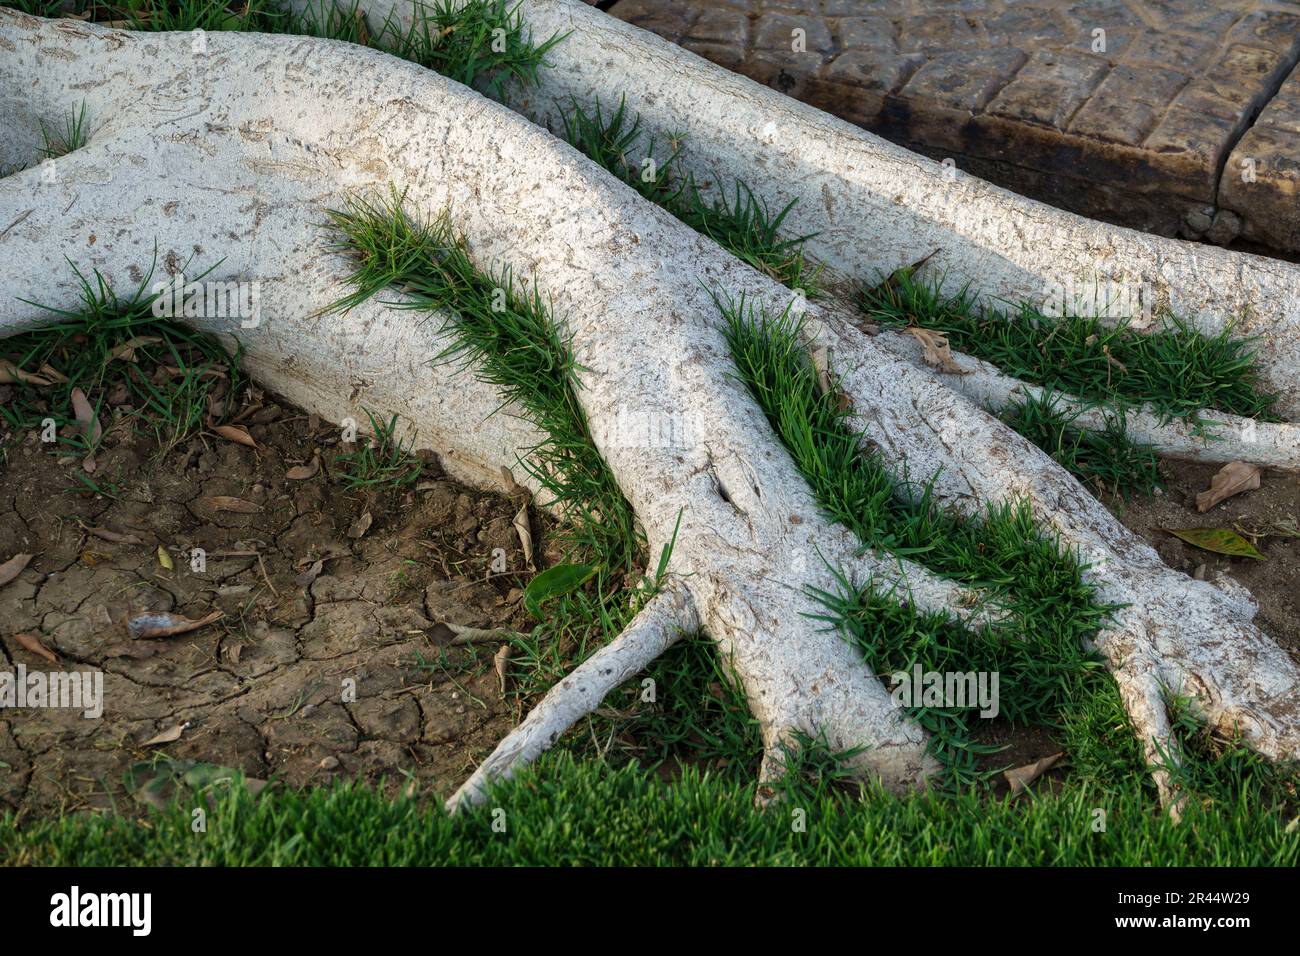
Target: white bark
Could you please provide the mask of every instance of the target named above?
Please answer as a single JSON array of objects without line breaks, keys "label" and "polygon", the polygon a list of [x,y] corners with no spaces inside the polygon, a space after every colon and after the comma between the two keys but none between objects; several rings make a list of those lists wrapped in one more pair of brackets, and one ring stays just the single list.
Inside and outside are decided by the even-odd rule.
[{"label": "white bark", "polygon": [[670,581],[635,617],[618,637],[587,659],[553,687],[516,728],[512,730],[445,804],[449,812],[454,812],[462,805],[480,803],[490,782],[511,777],[515,769],[531,761],[553,745],[575,722],[597,709],[605,696],[647,667],[683,635],[697,630],[699,626],[688,591],[677,581]]},{"label": "white bark", "polygon": [[[735,381],[710,289],[782,306],[791,295],[644,201],[538,127],[433,73],[376,53],[321,40],[208,33],[208,54],[192,54],[189,34],[131,34],[68,21],[47,22],[0,10],[0,106],[23,118],[59,116],[85,98],[93,132],[88,146],[57,162],[52,186],[34,168],[0,181],[0,334],[49,319],[20,298],[71,308],[77,291],[60,257],[103,271],[120,291],[135,285],[157,242],[160,262],[177,269],[195,254],[200,269],[226,257],[210,278],[260,282],[262,322],[248,329],[226,320],[195,319],[197,326],[239,334],[253,375],[302,406],[337,421],[366,407],[399,414],[460,478],[491,484],[538,435],[508,410],[489,417],[499,398],[469,375],[426,363],[447,344],[436,322],[373,301],[345,316],[317,314],[341,294],[348,265],[331,253],[318,223],[352,191],[406,187],[408,207],[428,217],[449,207],[480,265],[506,263],[550,298],[574,340],[583,404],[600,450],[646,531],[650,554],[658,554],[681,519],[670,569],[689,594],[696,618],[740,677],[770,754],[795,731],[823,735],[837,750],[866,746],[859,763],[895,789],[915,787],[934,769],[922,731],[904,719],[852,647],[808,618],[820,610],[807,588],[834,589],[833,567],[905,585],[920,608],[960,613],[959,589],[908,562],[862,553],[849,531],[829,524],[745,388]],[[922,476],[943,465],[939,489],[944,501],[966,509],[1019,492],[1071,542],[1111,562],[1097,575],[1105,597],[1124,596],[1133,603],[1100,641],[1120,681],[1147,695],[1152,682],[1135,677],[1134,659],[1195,693],[1218,724],[1239,717],[1256,747],[1273,756],[1296,754],[1295,666],[1251,624],[1249,600],[1173,573],[1047,458],[960,397],[824,310],[812,309],[871,437],[894,468]],[[5,133],[0,150],[10,156],[26,148],[25,132]],[[937,424],[947,419],[959,429],[957,443]],[[744,90],[737,111],[752,109],[753,90]],[[1140,699],[1126,694],[1141,732]]]}]

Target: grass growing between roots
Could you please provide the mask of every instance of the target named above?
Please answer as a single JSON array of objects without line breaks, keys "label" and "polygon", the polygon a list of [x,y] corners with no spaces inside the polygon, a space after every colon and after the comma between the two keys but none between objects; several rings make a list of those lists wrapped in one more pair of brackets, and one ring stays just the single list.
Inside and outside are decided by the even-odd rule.
[{"label": "grass growing between roots", "polygon": [[672,136],[667,144],[671,151],[660,161],[656,156],[656,142],[642,133],[640,117],[628,113],[624,98],[616,109],[607,113],[598,102],[589,114],[575,101],[560,110],[564,137],[574,147],[650,201],[662,207],[688,226],[709,238],[742,261],[788,287],[815,297],[821,269],[810,266],[802,249],[809,236],[782,238],[780,230],[795,201],[776,211],[737,178],[730,192],[720,187],[715,197],[710,199],[692,174],[678,175],[677,168],[683,136]]},{"label": "grass growing between roots", "polygon": [[73,266],[81,291],[80,305],[67,311],[31,303],[51,314],[50,325],[0,340],[0,382],[8,382],[15,391],[11,400],[0,406],[5,424],[15,432],[45,431],[52,420],[55,439],[50,447],[62,454],[83,456],[93,452],[93,438],[75,409],[78,393],[98,420],[112,407],[121,407],[129,421],[152,432],[162,454],[207,423],[220,423],[246,383],[239,350],[229,355],[216,338],[171,319],[154,315],[158,293],[147,292],[154,274],[151,268],[136,288],[123,295],[117,294],[98,271],[88,277]]},{"label": "grass growing between roots", "polygon": [[[967,631],[942,616],[922,614],[899,597],[843,580],[838,594],[819,595],[827,607],[826,620],[849,636],[878,675],[910,671],[919,664],[924,672],[999,672],[1003,716],[1014,723],[1047,725],[1067,733],[1079,726],[1066,715],[1081,700],[1104,692],[1109,684],[1099,658],[1083,649],[1110,609],[1096,603],[1092,587],[1083,581],[1078,561],[1037,528],[1027,504],[990,505],[979,517],[965,519],[939,508],[931,496],[932,486],[893,477],[876,454],[866,452],[834,390],[823,391],[801,340],[800,322],[787,311],[775,317],[741,303],[721,303],[737,375],[748,387],[829,517],[854,531],[864,545],[916,561],[940,575],[987,594],[1005,614],[998,623]],[[932,752],[944,763],[950,786],[963,786],[977,780],[976,763],[982,749],[970,740],[976,713],[968,709],[910,707],[909,714],[931,733]]]},{"label": "grass growing between roots", "polygon": [[1027,303],[1010,312],[981,308],[967,289],[951,297],[941,292],[938,281],[919,280],[910,269],[904,269],[863,293],[860,305],[867,317],[888,325],[917,325],[944,333],[953,348],[990,362],[1008,375],[1095,403],[1120,408],[1149,403],[1163,420],[1192,419],[1204,408],[1249,418],[1276,421],[1275,397],[1262,391],[1249,342],[1232,338],[1232,328],[1207,337],[1177,317],[1166,315],[1162,331],[1142,334],[1131,329],[1127,319],[1108,326],[1100,318],[1075,316],[1049,317]]}]

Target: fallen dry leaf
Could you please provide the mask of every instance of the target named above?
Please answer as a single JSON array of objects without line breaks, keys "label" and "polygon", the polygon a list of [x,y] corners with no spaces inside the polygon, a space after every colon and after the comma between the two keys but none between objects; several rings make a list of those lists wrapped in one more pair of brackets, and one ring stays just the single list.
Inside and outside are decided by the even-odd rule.
[{"label": "fallen dry leaf", "polygon": [[323,571],[325,559],[318,559],[306,569],[295,577],[295,585],[302,588],[308,588]]},{"label": "fallen dry leaf", "polygon": [[309,479],[313,477],[319,472],[320,466],[320,460],[319,455],[314,455],[312,461],[308,464],[295,466],[291,468],[286,472],[285,477],[290,480],[300,481]]},{"label": "fallen dry leaf", "polygon": [[351,525],[347,533],[349,537],[356,539],[361,538],[369,529],[373,521],[373,517],[368,509]]},{"label": "fallen dry leaf", "polygon": [[15,579],[33,558],[33,554],[17,554],[0,565],[0,587],[2,587]]},{"label": "fallen dry leaf", "polygon": [[513,519],[513,525],[519,536],[526,563],[529,568],[533,568],[533,539],[529,525],[528,506],[526,502],[520,509]]},{"label": "fallen dry leaf", "polygon": [[76,421],[82,426],[82,430],[87,442],[92,450],[97,446],[102,435],[102,427],[92,407],[84,393],[80,388],[73,388],[70,397]]},{"label": "fallen dry leaf", "polygon": [[948,341],[945,336],[932,330],[913,326],[906,329],[923,347],[923,359],[927,364],[937,368],[945,374],[969,374],[969,371],[963,369],[954,361]]},{"label": "fallen dry leaf", "polygon": [[118,346],[109,354],[108,361],[119,360],[130,362],[135,362],[135,349],[142,347],[160,343],[162,338],[154,336],[136,336]]},{"label": "fallen dry leaf", "polygon": [[1258,466],[1241,461],[1234,461],[1222,467],[1213,477],[1209,489],[1197,494],[1196,503],[1198,511],[1203,513],[1227,498],[1245,491],[1258,489],[1260,485],[1260,470]]},{"label": "fallen dry leaf", "polygon": [[1028,785],[1054,766],[1063,757],[1063,751],[1043,758],[1034,763],[1010,770],[1004,771],[1004,776],[1010,784],[1012,795],[1016,795],[1026,790]]},{"label": "fallen dry leaf", "polygon": [[166,612],[150,612],[131,618],[127,623],[127,630],[131,637],[137,639],[169,637],[191,632],[217,620],[223,616],[222,610],[214,610],[199,620],[192,620],[183,616]]},{"label": "fallen dry leaf", "polygon": [[244,514],[253,514],[261,511],[261,507],[255,503],[241,498],[228,496],[213,496],[209,499],[215,511],[226,511]]},{"label": "fallen dry leaf", "polygon": [[53,380],[40,374],[28,372],[20,368],[9,360],[0,358],[0,384],[26,384],[38,387],[53,385]]},{"label": "fallen dry leaf", "polygon": [[258,447],[256,441],[246,429],[235,425],[218,425],[212,427],[212,431],[223,438],[254,449]]},{"label": "fallen dry leaf", "polygon": [[18,633],[13,636],[20,646],[54,664],[59,664],[59,658],[42,643],[38,636],[28,633]]},{"label": "fallen dry leaf", "polygon": [[137,545],[145,543],[137,535],[116,532],[106,528],[98,527],[85,527],[86,533],[94,537],[113,543],[132,545]]},{"label": "fallen dry leaf", "polygon": [[190,722],[185,722],[163,731],[152,738],[142,743],[140,746],[145,747],[175,742],[179,740],[185,730],[190,726]]},{"label": "fallen dry leaf", "polygon": [[494,656],[493,661],[496,674],[498,678],[501,695],[504,699],[508,686],[508,667],[510,655],[510,644],[503,644]]},{"label": "fallen dry leaf", "polygon": [[170,555],[165,546],[160,544],[157,550],[157,555],[160,565],[166,570],[174,570],[174,563]]}]

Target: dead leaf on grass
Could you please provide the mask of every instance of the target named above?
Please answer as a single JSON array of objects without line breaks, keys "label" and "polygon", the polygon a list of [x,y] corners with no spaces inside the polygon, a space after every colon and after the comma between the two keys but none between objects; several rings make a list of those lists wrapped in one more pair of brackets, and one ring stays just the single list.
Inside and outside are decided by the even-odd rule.
[{"label": "dead leaf on grass", "polygon": [[11,360],[0,358],[0,384],[25,384],[37,387],[44,387],[53,384],[53,379],[37,373],[28,372],[15,365]]},{"label": "dead leaf on grass", "polygon": [[1043,758],[1034,763],[1010,770],[1004,771],[1004,776],[1010,785],[1012,796],[1025,791],[1030,784],[1048,770],[1052,768],[1063,756],[1063,751]]},{"label": "dead leaf on grass", "polygon": [[121,360],[128,362],[135,362],[135,349],[162,342],[162,338],[154,336],[138,336],[132,338],[116,347],[108,357],[108,361]]},{"label": "dead leaf on grass", "polygon": [[1222,467],[1213,477],[1209,489],[1197,494],[1196,503],[1198,511],[1203,513],[1227,498],[1245,491],[1258,489],[1260,485],[1260,470],[1258,466],[1241,461],[1234,461]]}]

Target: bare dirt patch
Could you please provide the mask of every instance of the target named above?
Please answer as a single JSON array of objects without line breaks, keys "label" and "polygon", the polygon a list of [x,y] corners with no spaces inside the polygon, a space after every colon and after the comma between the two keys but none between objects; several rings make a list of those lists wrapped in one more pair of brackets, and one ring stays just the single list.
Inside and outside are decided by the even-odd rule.
[{"label": "bare dirt patch", "polygon": [[[453,648],[447,621],[484,628],[529,626],[522,604],[525,563],[512,521],[522,502],[470,490],[442,476],[433,455],[425,455],[420,482],[401,492],[348,491],[341,481],[339,429],[253,389],[244,425],[259,445],[256,450],[206,432],[157,457],[157,444],[117,419],[96,454],[99,495],[78,484],[79,461],[59,461],[35,435],[11,435],[0,481],[0,561],[18,552],[35,556],[16,580],[0,588],[0,668],[103,670],[105,711],[99,720],[61,709],[13,709],[0,718],[0,806],[30,814],[129,805],[128,770],[141,761],[194,761],[237,769],[252,777],[300,787],[347,776],[427,794],[448,795],[517,719],[514,704],[502,700],[491,658],[498,645]],[[199,620],[217,610],[219,621],[170,639],[131,639],[126,621],[145,612],[168,612]],[[33,635],[60,659],[57,666],[21,645],[18,634]],[[320,457],[320,471],[308,480],[290,480],[285,474]],[[178,741],[149,747],[146,742],[183,724]],[[252,503],[242,511],[223,510],[222,497]],[[191,564],[196,547],[206,554],[202,571]],[[533,535],[542,541],[544,528],[533,517]]]}]

